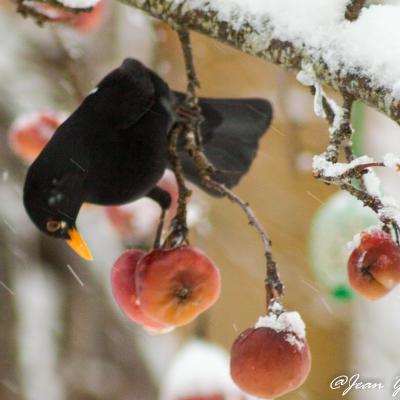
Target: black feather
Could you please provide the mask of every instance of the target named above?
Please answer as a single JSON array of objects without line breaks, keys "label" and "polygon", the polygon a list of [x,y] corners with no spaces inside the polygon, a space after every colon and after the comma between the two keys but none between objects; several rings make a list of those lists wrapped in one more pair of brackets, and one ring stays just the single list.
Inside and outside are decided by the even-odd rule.
[{"label": "black feather", "polygon": [[[200,98],[199,102],[204,120],[201,126],[204,150],[207,157],[218,171],[212,175],[213,179],[231,188],[238,184],[243,175],[247,173],[257,153],[259,141],[270,125],[272,117],[272,107],[268,101],[261,99],[228,99]],[[200,176],[193,162],[183,149],[183,143],[181,143],[179,151],[183,166],[183,170],[186,178],[214,196],[220,195],[202,184]],[[184,100],[185,94],[174,92],[179,104]]]}]

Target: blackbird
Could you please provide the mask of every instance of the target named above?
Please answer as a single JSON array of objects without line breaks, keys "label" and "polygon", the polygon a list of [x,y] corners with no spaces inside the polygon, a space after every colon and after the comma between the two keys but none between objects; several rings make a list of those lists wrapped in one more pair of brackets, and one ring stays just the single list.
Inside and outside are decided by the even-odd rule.
[{"label": "blackbird", "polygon": [[[29,217],[40,230],[50,236],[64,239],[83,258],[92,259],[90,251],[76,228],[76,220],[83,202],[106,206],[128,203],[145,196],[157,201],[163,209],[169,208],[170,195],[156,185],[168,166],[168,134],[177,122],[176,108],[184,99],[185,95],[171,90],[165,81],[137,60],[125,59],[121,66],[106,75],[82,103],[56,131],[48,143],[28,170],[24,187],[24,204]],[[259,140],[270,124],[272,113],[270,102],[260,99],[222,99],[200,98],[199,102],[203,119],[201,131],[205,154],[218,170],[212,177],[219,182],[231,187],[235,185],[249,168],[256,154]],[[178,148],[185,177],[211,194],[217,195],[202,186],[200,177],[192,161],[180,144]]]}]

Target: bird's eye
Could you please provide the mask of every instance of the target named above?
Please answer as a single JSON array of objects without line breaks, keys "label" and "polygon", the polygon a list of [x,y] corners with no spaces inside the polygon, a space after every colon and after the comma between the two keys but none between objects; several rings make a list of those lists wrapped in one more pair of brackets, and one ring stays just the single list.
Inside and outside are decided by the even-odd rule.
[{"label": "bird's eye", "polygon": [[61,222],[59,221],[48,221],[46,226],[48,231],[50,232],[54,232],[59,230],[61,227]]}]

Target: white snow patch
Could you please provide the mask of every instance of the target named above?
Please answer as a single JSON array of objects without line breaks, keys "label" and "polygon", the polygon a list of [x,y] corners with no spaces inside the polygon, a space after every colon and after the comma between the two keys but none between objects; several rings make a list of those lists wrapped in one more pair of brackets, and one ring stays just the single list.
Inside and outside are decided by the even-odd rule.
[{"label": "white snow patch", "polygon": [[400,225],[400,209],[396,201],[393,197],[385,196],[384,195],[381,200],[384,206],[383,208],[378,211],[378,216],[381,218],[391,219],[396,221],[398,225],[399,223]]},{"label": "white snow patch", "polygon": [[392,153],[388,153],[384,155],[384,161],[383,161],[385,166],[393,169],[398,172],[400,169],[400,157]]},{"label": "white snow patch", "polygon": [[351,241],[348,242],[346,246],[349,254],[350,254],[357,248],[358,248],[361,242],[361,239],[362,233],[360,232],[355,235],[354,236]]},{"label": "white snow patch", "polygon": [[325,159],[324,155],[318,155],[313,157],[313,170],[317,173],[322,172],[325,177],[335,178],[340,176],[346,172],[360,165],[361,165],[373,162],[373,158],[366,156],[362,156],[355,159],[349,163],[333,163]]},{"label": "white snow patch", "polygon": [[101,0],[58,0],[58,2],[66,7],[79,9],[80,8],[90,8],[95,6]]},{"label": "white snow patch", "polygon": [[381,227],[374,225],[363,230],[355,235],[354,236],[352,240],[347,243],[347,249],[350,255],[356,248],[358,248],[361,242],[362,238],[363,235],[368,234],[374,234],[374,232],[380,233],[382,231]]},{"label": "white snow patch", "polygon": [[301,350],[304,346],[305,345],[303,341],[299,340],[296,336],[296,335],[290,333],[286,335],[285,336],[285,341],[286,341],[297,348],[297,349]]},{"label": "white snow patch", "polygon": [[259,317],[257,322],[254,327],[257,328],[265,327],[266,328],[270,328],[278,332],[286,332],[295,334],[299,339],[305,339],[305,325],[299,313],[295,311],[292,312],[284,312],[278,315],[272,313],[268,315]]},{"label": "white snow patch", "polygon": [[232,400],[238,400],[247,399],[231,380],[229,370],[229,358],[226,352],[221,348],[202,340],[196,339],[192,339],[179,351],[169,367],[162,383],[159,400],[172,400],[196,396],[200,397],[221,394],[226,398]]},{"label": "white snow patch", "polygon": [[366,187],[368,193],[372,195],[380,198],[382,194],[380,188],[381,183],[380,180],[373,169],[369,169],[368,173],[363,176],[363,180]]},{"label": "white snow patch", "polygon": [[299,82],[306,86],[311,86],[315,85],[316,82],[313,73],[311,73],[310,65],[308,64],[307,64],[303,66],[302,70],[301,70],[297,73],[296,78]]},{"label": "white snow patch", "polygon": [[357,73],[361,68],[374,84],[379,84],[390,88],[396,86],[400,80],[400,49],[398,45],[400,41],[400,31],[397,24],[400,19],[400,4],[371,5],[363,10],[357,20],[352,22],[345,20],[344,15],[348,0],[282,0],[276,1],[254,0],[220,0],[216,1],[202,0],[175,0],[171,8],[183,7],[183,12],[189,11],[196,8],[216,12],[220,20],[229,22],[234,29],[239,29],[246,24],[251,26],[258,34],[249,34],[247,39],[251,41],[250,46],[254,49],[261,49],[266,47],[271,36],[270,26],[274,27],[273,36],[281,40],[293,42],[297,47],[305,46],[305,50],[314,59],[322,58],[331,70],[341,69],[345,73]]},{"label": "white snow patch", "polygon": [[323,97],[327,97],[326,96],[321,86],[316,79],[313,69],[311,64],[303,63],[302,68],[298,73],[296,77],[299,82],[306,86],[314,86],[315,90],[314,99],[314,112],[316,116],[323,118],[327,117],[326,116],[322,103]]},{"label": "white snow patch", "polygon": [[279,302],[275,301],[271,304],[270,309],[270,311],[275,314],[279,314],[283,312],[283,307]]}]

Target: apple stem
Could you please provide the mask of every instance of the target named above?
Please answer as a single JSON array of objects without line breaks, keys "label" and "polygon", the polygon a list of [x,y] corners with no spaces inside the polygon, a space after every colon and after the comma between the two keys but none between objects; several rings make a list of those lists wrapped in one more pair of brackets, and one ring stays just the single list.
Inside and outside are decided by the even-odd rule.
[{"label": "apple stem", "polygon": [[157,228],[156,235],[154,243],[154,247],[155,249],[160,248],[161,244],[161,240],[164,224],[165,223],[166,209],[164,208],[162,208],[161,213],[160,220]]},{"label": "apple stem", "polygon": [[250,225],[254,227],[261,237],[264,246],[264,250],[267,266],[267,271],[265,280],[266,298],[267,310],[272,302],[273,301],[279,299],[282,294],[283,294],[284,286],[279,276],[276,263],[273,258],[272,251],[272,243],[266,231],[261,223],[257,218],[254,212],[248,203],[243,200],[232,191],[224,185],[212,180],[209,176],[203,178],[203,181],[209,188],[219,192],[241,208],[246,215]]},{"label": "apple stem", "polygon": [[177,150],[177,146],[180,135],[184,133],[184,125],[178,124],[171,132],[169,136],[168,157],[174,173],[178,188],[178,205],[176,214],[171,223],[171,232],[165,241],[163,245],[164,248],[173,248],[181,245],[182,243],[187,242],[187,235],[188,231],[187,222],[187,199],[191,196],[191,192],[187,187],[184,180],[182,166]]},{"label": "apple stem", "polygon": [[[185,131],[185,148],[189,155],[193,160],[198,170],[203,183],[208,188],[221,194],[239,206],[245,213],[249,222],[257,231],[261,237],[263,243],[267,266],[267,270],[265,282],[267,301],[267,310],[272,300],[279,298],[283,293],[283,285],[278,274],[277,267],[272,255],[271,241],[264,228],[247,202],[244,201],[228,188],[224,185],[213,180],[210,175],[217,170],[207,158],[203,151],[200,128],[201,118],[201,111],[198,105],[198,98],[196,93],[196,89],[199,85],[195,70],[189,34],[187,30],[179,30],[178,33],[184,57],[188,84],[187,87],[187,96],[183,106],[181,105],[177,113],[185,117],[180,125]],[[171,147],[175,145],[171,142]]]}]

